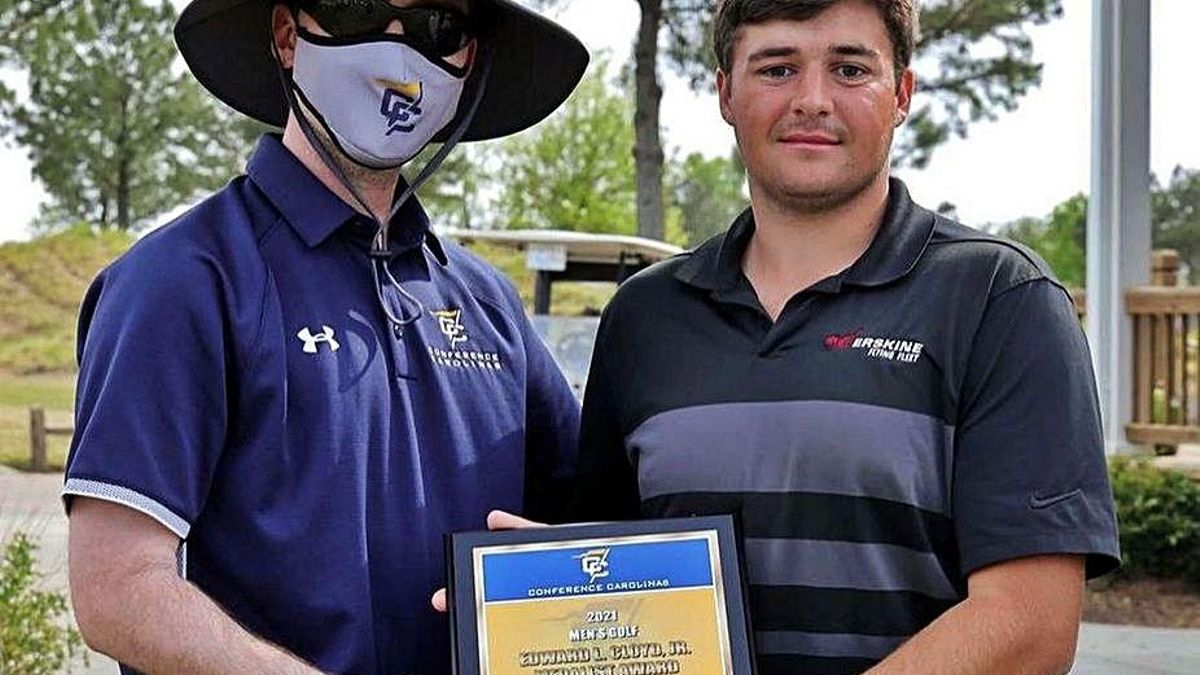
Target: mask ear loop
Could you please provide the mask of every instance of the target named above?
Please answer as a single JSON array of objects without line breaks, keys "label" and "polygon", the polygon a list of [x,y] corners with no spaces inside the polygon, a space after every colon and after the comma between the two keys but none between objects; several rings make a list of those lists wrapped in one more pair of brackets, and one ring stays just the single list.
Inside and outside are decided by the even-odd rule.
[{"label": "mask ear loop", "polygon": [[[472,100],[464,117],[436,154],[394,202],[387,218],[381,222],[376,219],[379,228],[370,251],[375,292],[381,308],[389,320],[398,330],[419,319],[426,312],[423,304],[414,296],[405,290],[387,264],[394,255],[387,246],[389,224],[419,187],[427,181],[461,140],[473,120],[482,100],[490,74],[492,63],[490,51],[486,42],[479,40],[480,71],[478,76],[471,78],[475,83]],[[298,125],[308,141],[323,162],[347,190],[366,214],[373,213],[359,192],[322,142],[303,112],[293,88],[294,84],[282,62],[272,34],[270,41],[271,50],[276,62],[280,82],[291,108],[295,112]],[[383,281],[380,270],[389,283],[402,297],[416,307],[413,315],[396,317],[383,295]]]}]

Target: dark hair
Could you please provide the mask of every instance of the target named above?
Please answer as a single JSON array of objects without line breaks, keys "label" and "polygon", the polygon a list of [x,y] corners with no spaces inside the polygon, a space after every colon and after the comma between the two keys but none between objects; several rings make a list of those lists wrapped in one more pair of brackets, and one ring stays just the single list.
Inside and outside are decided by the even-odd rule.
[{"label": "dark hair", "polygon": [[[718,66],[726,73],[730,72],[733,49],[739,28],[748,24],[759,24],[778,19],[804,21],[812,19],[830,7],[845,0],[720,0],[713,22],[713,42]],[[911,62],[915,48],[918,29],[918,11],[915,0],[867,0],[876,8],[884,22],[892,42],[897,86],[903,73]]]}]

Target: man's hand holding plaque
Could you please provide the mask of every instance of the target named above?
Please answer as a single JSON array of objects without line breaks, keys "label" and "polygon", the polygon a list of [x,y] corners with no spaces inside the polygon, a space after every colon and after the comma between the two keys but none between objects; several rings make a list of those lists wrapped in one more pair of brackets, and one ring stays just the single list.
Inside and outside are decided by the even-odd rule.
[{"label": "man's hand holding plaque", "polygon": [[[489,531],[494,531],[535,527],[547,527],[545,523],[536,522],[502,510],[492,510],[488,515],[486,520]],[[448,612],[447,593],[444,587],[435,592],[431,599],[432,606],[439,612]]]},{"label": "man's hand holding plaque", "polygon": [[455,671],[461,675],[626,675],[659,673],[750,674],[751,660],[740,567],[730,516],[546,527],[509,514],[493,512],[487,521],[493,531],[455,534],[448,537],[449,593],[435,595],[434,607],[449,607],[452,621]]}]

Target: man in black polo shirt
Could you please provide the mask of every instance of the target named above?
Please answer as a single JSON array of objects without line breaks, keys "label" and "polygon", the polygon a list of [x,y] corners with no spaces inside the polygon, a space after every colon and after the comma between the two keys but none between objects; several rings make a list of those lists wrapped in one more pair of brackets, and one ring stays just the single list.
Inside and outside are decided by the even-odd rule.
[{"label": "man in black polo shirt", "polygon": [[741,519],[759,673],[1061,673],[1071,668],[1085,576],[1101,575],[1118,565],[1117,537],[1088,350],[1067,294],[1035,254],[950,221],[912,203],[902,182],[888,176],[892,132],[909,112],[916,8],[913,0],[726,0],[717,11],[715,31],[721,111],[734,130],[749,176],[751,205],[728,232],[627,282],[602,320],[584,404],[579,489],[581,519],[656,517],[733,512]]}]

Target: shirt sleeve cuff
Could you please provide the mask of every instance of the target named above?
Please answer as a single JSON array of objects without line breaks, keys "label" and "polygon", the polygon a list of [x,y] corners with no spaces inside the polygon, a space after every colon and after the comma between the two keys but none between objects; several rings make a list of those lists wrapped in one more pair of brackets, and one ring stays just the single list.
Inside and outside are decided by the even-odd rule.
[{"label": "shirt sleeve cuff", "polygon": [[181,539],[186,539],[190,530],[190,524],[161,503],[134,490],[106,482],[77,478],[68,478],[62,492],[65,507],[69,510],[69,499],[73,496],[83,496],[122,505],[140,512],[154,519]]},{"label": "shirt sleeve cuff", "polygon": [[1085,556],[1086,578],[1093,579],[1113,571],[1121,565],[1119,548],[1114,538],[1098,534],[1077,533],[1035,535],[1018,539],[996,539],[973,546],[964,546],[962,553],[962,567],[964,580],[974,572],[984,567],[1014,559],[1038,555],[1064,554]]}]

